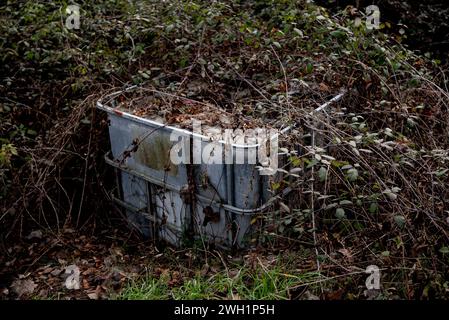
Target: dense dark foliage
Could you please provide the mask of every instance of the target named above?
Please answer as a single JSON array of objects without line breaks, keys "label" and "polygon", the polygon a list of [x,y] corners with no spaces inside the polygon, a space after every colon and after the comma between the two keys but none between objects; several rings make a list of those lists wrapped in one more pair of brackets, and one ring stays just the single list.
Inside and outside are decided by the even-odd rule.
[{"label": "dense dark foliage", "polygon": [[[440,66],[447,54],[442,44],[447,44],[447,6],[436,0],[425,4],[412,1],[359,1],[359,8],[373,2],[386,9],[382,29],[372,31],[354,24],[354,17],[365,17],[362,12],[341,9],[351,2],[337,1],[330,12],[305,1],[164,1],[134,2],[122,0],[79,1],[82,11],[81,30],[67,30],[64,25],[66,2],[9,1],[0,7],[0,134],[0,254],[9,252],[13,237],[36,227],[58,234],[62,229],[86,227],[93,231],[113,213],[108,194],[113,188],[113,174],[104,167],[102,156],[108,149],[106,120],[94,108],[96,99],[113,88],[142,83],[180,95],[191,95],[230,110],[260,110],[252,115],[273,123],[297,124],[320,135],[320,145],[310,145],[294,139],[304,133],[299,129],[291,133],[284,181],[272,183],[273,193],[290,186],[294,191],[289,198],[278,199],[276,208],[262,216],[266,228],[259,233],[261,246],[278,250],[307,248],[311,268],[327,279],[364,269],[369,264],[376,264],[388,271],[380,297],[427,298],[448,296],[449,226],[448,82]],[[343,102],[335,106],[330,120],[311,116],[307,112],[343,89],[348,90]],[[346,298],[362,296],[363,289],[357,287],[355,278],[331,282],[330,289],[345,288]],[[402,42],[422,52],[417,53],[405,48]],[[293,87],[297,92],[289,96]]]}]

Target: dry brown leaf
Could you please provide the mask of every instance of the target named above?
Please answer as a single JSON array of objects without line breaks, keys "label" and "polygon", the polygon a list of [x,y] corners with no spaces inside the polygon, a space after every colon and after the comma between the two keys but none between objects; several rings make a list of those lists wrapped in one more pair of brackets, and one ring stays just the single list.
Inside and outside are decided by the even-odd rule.
[{"label": "dry brown leaf", "polygon": [[280,206],[282,210],[288,213],[290,213],[290,209],[285,203],[281,202],[279,202]]},{"label": "dry brown leaf", "polygon": [[98,293],[94,291],[94,292],[87,293],[87,296],[90,298],[88,299],[94,300],[98,300],[99,298]]},{"label": "dry brown leaf", "polygon": [[40,230],[36,230],[34,231],[33,231],[25,238],[29,240],[32,239],[41,239],[43,235],[42,231]]},{"label": "dry brown leaf", "polygon": [[353,257],[349,250],[345,248],[341,248],[343,249],[336,250],[340,253],[346,258],[350,260],[352,260]]},{"label": "dry brown leaf", "polygon": [[20,299],[20,297],[32,294],[37,286],[34,282],[33,280],[26,279],[24,280],[16,280],[12,283],[11,288],[18,296]]}]

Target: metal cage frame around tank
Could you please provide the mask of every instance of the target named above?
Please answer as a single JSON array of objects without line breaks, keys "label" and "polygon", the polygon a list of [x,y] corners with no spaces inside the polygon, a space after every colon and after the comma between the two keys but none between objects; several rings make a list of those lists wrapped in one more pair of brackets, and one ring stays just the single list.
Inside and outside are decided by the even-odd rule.
[{"label": "metal cage frame around tank", "polygon": [[[268,208],[275,199],[268,196],[268,178],[259,175],[256,165],[235,165],[231,164],[209,165],[205,164],[195,165],[179,165],[173,170],[177,173],[167,175],[167,170],[154,163],[139,163],[139,151],[120,161],[114,161],[110,156],[118,160],[117,155],[127,151],[132,146],[131,142],[136,135],[143,134],[148,138],[152,133],[159,132],[149,140],[153,142],[166,139],[168,134],[174,131],[186,136],[198,138],[209,143],[210,138],[185,129],[170,126],[117,109],[114,105],[115,99],[122,94],[140,88],[133,86],[126,89],[112,93],[97,101],[97,108],[107,112],[110,123],[111,152],[105,157],[105,161],[116,169],[121,177],[122,200],[115,197],[113,201],[126,208],[130,222],[137,222],[137,227],[147,236],[158,236],[177,246],[181,245],[182,235],[189,231],[196,237],[204,238],[224,247],[244,246],[244,238],[251,226],[252,217]],[[150,194],[157,188],[163,188],[164,197],[171,196],[172,204],[176,203],[177,209],[173,211],[175,217],[178,212],[183,221],[172,221],[159,212],[161,207],[150,209],[156,202],[165,204],[165,200],[151,198]],[[202,226],[200,220],[204,221],[206,208],[218,216],[217,222]],[[200,183],[199,178],[201,172],[206,173],[212,188],[208,189],[196,188]],[[259,148],[261,144],[239,144],[231,143],[233,150],[240,148],[246,149]],[[330,103],[340,100],[344,93],[343,92],[313,111],[318,112],[324,110]],[[146,228],[142,219],[146,219],[165,231]],[[149,152],[155,154],[159,149],[167,151],[167,146],[160,148],[149,147]],[[193,186],[198,191],[190,195],[185,191]],[[288,132],[294,126],[290,126],[279,131],[283,133]],[[199,206],[198,202],[208,203],[207,206]],[[290,190],[286,188],[283,195],[287,194]],[[222,139],[218,143],[227,144]],[[112,106],[106,105],[112,102]]]}]

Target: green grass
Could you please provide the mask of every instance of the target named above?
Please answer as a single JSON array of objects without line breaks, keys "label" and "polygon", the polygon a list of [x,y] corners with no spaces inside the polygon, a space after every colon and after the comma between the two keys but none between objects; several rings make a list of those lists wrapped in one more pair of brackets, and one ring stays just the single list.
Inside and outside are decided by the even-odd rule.
[{"label": "green grass", "polygon": [[169,284],[169,276],[162,276],[158,278],[150,275],[144,279],[130,282],[120,294],[115,299],[134,300],[150,300],[173,299],[177,300],[186,299],[192,300],[205,299],[247,299],[251,300],[274,299],[280,300],[291,298],[289,293],[290,289],[300,284],[315,280],[320,276],[314,272],[297,275],[287,274],[280,267],[276,266],[269,270],[260,267],[253,270],[246,268],[242,268],[230,275],[225,271],[219,272],[211,276],[198,276],[188,279],[185,278],[182,284],[171,286]]}]

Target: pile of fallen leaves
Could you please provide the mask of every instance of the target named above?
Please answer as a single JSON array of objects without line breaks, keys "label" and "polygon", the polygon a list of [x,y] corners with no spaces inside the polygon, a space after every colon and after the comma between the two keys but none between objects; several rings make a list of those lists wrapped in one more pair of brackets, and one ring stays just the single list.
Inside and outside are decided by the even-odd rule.
[{"label": "pile of fallen leaves", "polygon": [[146,259],[152,252],[152,247],[141,245],[141,256],[123,254],[122,239],[102,239],[110,232],[98,234],[98,237],[80,235],[71,229],[65,229],[57,235],[44,233],[40,230],[33,231],[22,241],[6,247],[2,258],[3,262],[0,271],[2,275],[1,292],[2,298],[17,298],[24,299],[29,298],[46,299],[50,298],[63,299],[67,298],[86,299],[99,299],[109,296],[118,290],[131,279],[142,273],[148,264]]}]

